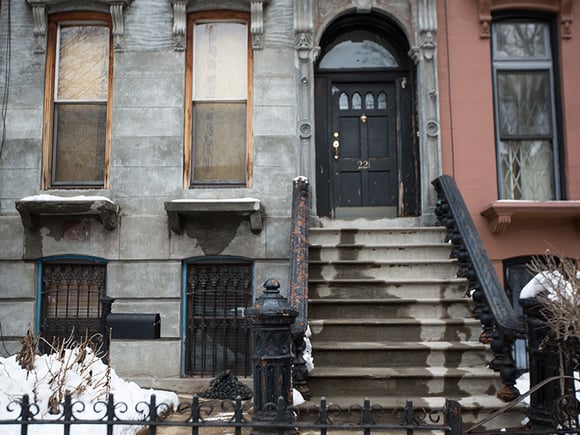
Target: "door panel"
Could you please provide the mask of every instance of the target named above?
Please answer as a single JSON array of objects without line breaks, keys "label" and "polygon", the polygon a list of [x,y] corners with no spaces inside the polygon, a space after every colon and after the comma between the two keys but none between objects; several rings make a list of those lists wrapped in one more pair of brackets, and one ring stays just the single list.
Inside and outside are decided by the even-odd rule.
[{"label": "door panel", "polygon": [[397,147],[395,82],[384,83],[332,83],[331,130],[329,137],[333,138],[333,144],[338,143],[338,150],[333,146],[331,150],[333,155],[330,159],[331,169],[331,208],[344,207],[397,207]]}]

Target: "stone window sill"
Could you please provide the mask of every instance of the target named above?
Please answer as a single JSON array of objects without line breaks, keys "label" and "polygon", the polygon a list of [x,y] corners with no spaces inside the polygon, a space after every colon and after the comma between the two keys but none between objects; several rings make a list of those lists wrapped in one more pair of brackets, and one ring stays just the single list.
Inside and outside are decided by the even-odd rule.
[{"label": "stone window sill", "polygon": [[120,209],[119,205],[106,197],[91,196],[62,197],[51,195],[38,195],[23,198],[15,202],[16,208],[20,214],[23,226],[31,231],[35,231],[39,227],[42,216],[87,217],[95,217],[108,231],[117,228]]},{"label": "stone window sill", "polygon": [[260,200],[252,198],[240,198],[238,199],[182,199],[169,201],[165,202],[164,206],[167,213],[171,230],[178,234],[182,234],[184,230],[184,220],[188,217],[206,217],[215,214],[230,214],[240,216],[248,216],[252,232],[260,232],[263,228],[263,208]]},{"label": "stone window sill", "polygon": [[481,211],[481,215],[487,219],[491,229],[492,233],[497,234],[504,232],[514,219],[522,220],[541,219],[548,221],[553,220],[568,220],[574,223],[577,234],[580,234],[580,201],[526,201],[504,200],[499,200],[489,204]]}]

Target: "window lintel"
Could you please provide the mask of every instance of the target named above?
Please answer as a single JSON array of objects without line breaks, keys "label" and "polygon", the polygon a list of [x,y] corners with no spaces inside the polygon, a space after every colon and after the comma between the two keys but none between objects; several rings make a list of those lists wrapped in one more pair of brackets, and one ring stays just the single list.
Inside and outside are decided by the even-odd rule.
[{"label": "window lintel", "polygon": [[29,5],[32,9],[34,24],[33,32],[35,37],[34,49],[35,53],[46,53],[47,31],[47,16],[51,14],[67,12],[102,12],[110,14],[112,19],[113,46],[115,51],[122,50],[123,46],[122,40],[124,33],[124,9],[130,5],[133,0],[89,0],[81,2],[70,0],[26,0]]},{"label": "window lintel", "polygon": [[228,199],[181,199],[164,202],[164,206],[167,213],[170,227],[175,233],[182,234],[184,230],[184,219],[187,217],[204,216],[211,216],[217,213],[229,214],[243,216],[247,216],[250,221],[250,227],[253,232],[260,232],[263,228],[263,216],[264,210],[260,200],[253,198],[232,198]]},{"label": "window lintel", "polygon": [[479,5],[480,38],[489,38],[491,27],[491,13],[496,11],[507,10],[531,10],[559,14],[561,30],[561,37],[569,40],[572,36],[571,28],[572,20],[572,10],[573,0],[477,0]]},{"label": "window lintel", "polygon": [[187,14],[191,12],[229,10],[247,12],[251,12],[251,29],[252,45],[253,49],[258,50],[263,48],[263,34],[264,30],[263,17],[263,8],[271,0],[232,0],[219,2],[204,0],[169,0],[173,8],[174,17],[173,22],[174,50],[179,51],[184,51],[186,46]]},{"label": "window lintel", "polygon": [[53,195],[38,195],[23,198],[15,202],[16,208],[20,214],[23,226],[31,231],[35,231],[39,227],[41,216],[84,217],[95,217],[106,229],[111,230],[117,228],[120,209],[119,205],[115,202],[105,197],[95,196],[62,197]]}]

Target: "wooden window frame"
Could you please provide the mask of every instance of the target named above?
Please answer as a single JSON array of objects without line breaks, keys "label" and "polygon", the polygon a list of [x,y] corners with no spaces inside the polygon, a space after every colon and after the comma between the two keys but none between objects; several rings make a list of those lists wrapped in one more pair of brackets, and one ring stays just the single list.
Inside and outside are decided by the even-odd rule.
[{"label": "wooden window frame", "polygon": [[[500,144],[503,138],[500,131],[500,118],[498,77],[501,72],[516,73],[547,71],[550,81],[551,135],[549,139],[551,143],[552,159],[551,163],[552,175],[552,200],[561,200],[565,198],[565,179],[563,158],[564,154],[564,147],[562,142],[561,103],[561,96],[558,67],[560,54],[558,49],[555,19],[551,16],[542,13],[526,12],[513,12],[509,11],[496,14],[491,22],[492,30],[495,23],[525,21],[542,23],[548,26],[548,41],[551,51],[549,59],[540,60],[528,59],[496,59],[496,48],[493,33],[491,39],[491,60],[493,87],[493,97],[495,117],[495,125],[494,130],[495,138],[498,198],[504,200],[511,200],[503,196],[503,175],[501,167],[500,150]],[[520,137],[513,140],[523,140],[527,137]]]},{"label": "wooden window frame", "polygon": [[[101,188],[108,189],[110,185],[110,163],[112,119],[112,92],[114,55],[112,23],[111,16],[105,13],[92,12],[88,13],[82,12],[75,12],[71,13],[61,13],[48,15],[48,35],[46,57],[44,108],[42,144],[43,151],[42,164],[41,189],[45,190],[54,188],[63,189],[97,189]],[[108,81],[105,142],[104,174],[102,183],[86,184],[82,183],[53,186],[52,179],[53,165],[54,115],[56,65],[58,52],[57,44],[58,24],[66,22],[77,22],[82,25],[84,23],[99,22],[106,23],[109,29],[109,52]]]},{"label": "wooden window frame", "polygon": [[[252,132],[253,94],[253,58],[250,14],[246,12],[232,11],[205,11],[188,14],[187,27],[186,60],[185,83],[184,140],[183,187],[187,189],[194,188],[225,188],[229,187],[242,188],[248,188],[252,186],[253,153]],[[193,127],[192,123],[193,107],[193,57],[194,53],[193,34],[195,23],[199,21],[228,22],[245,22],[247,29],[247,84],[246,117],[246,176],[245,185],[215,182],[210,184],[206,183],[192,183],[191,175],[193,150]]]}]

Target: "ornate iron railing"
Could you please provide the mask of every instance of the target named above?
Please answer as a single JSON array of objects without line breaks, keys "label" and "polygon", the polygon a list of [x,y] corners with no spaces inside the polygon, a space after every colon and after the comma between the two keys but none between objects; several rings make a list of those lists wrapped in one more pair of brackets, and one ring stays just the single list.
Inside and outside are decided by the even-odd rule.
[{"label": "ornate iron railing", "polygon": [[483,330],[480,341],[490,344],[494,357],[490,364],[491,369],[499,372],[505,386],[497,395],[501,400],[510,401],[520,395],[515,385],[517,374],[517,369],[512,353],[514,339],[526,336],[524,322],[517,317],[501,284],[454,179],[444,174],[432,182],[438,195],[438,199],[435,212],[439,223],[447,228],[447,238],[454,246],[452,254],[459,262],[458,276],[466,278],[469,282],[469,288],[475,304],[474,314],[482,322]]},{"label": "ornate iron railing", "polygon": [[299,177],[293,180],[292,203],[292,213],[290,243],[289,299],[290,303],[297,311],[298,315],[292,327],[293,341],[295,352],[295,359],[293,363],[293,385],[307,400],[311,397],[307,382],[308,372],[304,358],[305,344],[304,338],[308,325],[308,250],[309,246],[308,233],[308,224],[310,204],[309,195],[309,180],[304,177]]},{"label": "ornate iron railing", "polygon": [[[239,397],[235,400],[213,401],[202,401],[194,395],[191,402],[180,402],[176,409],[165,403],[157,403],[155,394],[151,396],[149,402],[140,402],[134,405],[134,414],[127,403],[116,402],[112,394],[105,400],[90,404],[74,401],[68,393],[62,403],[55,407],[50,419],[41,417],[42,413],[38,405],[29,402],[29,396],[25,395],[7,404],[0,404],[13,414],[13,418],[0,420],[0,429],[4,434],[6,429],[18,430],[22,434],[26,434],[31,426],[62,426],[64,435],[70,434],[75,427],[91,425],[97,428],[106,428],[107,435],[112,435],[115,427],[127,427],[148,428],[149,435],[155,435],[160,428],[175,427],[188,428],[191,434],[198,434],[200,429],[215,428],[231,428],[236,435],[241,435],[244,428],[266,433],[298,433],[305,430],[314,431],[325,434],[329,431],[356,431],[368,434],[373,432],[390,433],[444,433],[452,435],[463,435],[461,410],[458,402],[447,400],[444,408],[430,412],[414,407],[411,401],[390,413],[380,406],[371,404],[367,398],[362,405],[354,405],[346,409],[327,403],[323,397],[320,404],[303,408],[288,406],[282,397],[275,403],[266,403],[265,408],[274,417],[267,421],[254,418],[257,413],[250,402],[243,402]],[[91,417],[82,416],[86,411],[90,411]],[[123,415],[134,415],[132,419]]]}]

